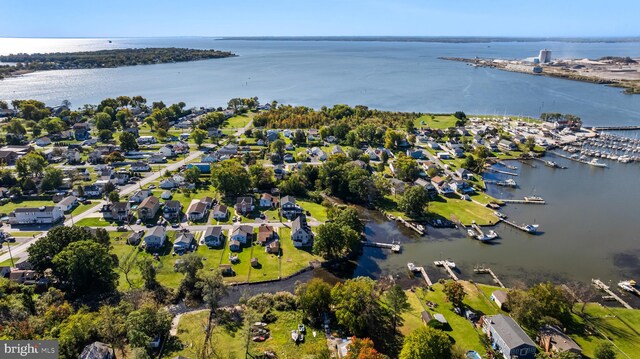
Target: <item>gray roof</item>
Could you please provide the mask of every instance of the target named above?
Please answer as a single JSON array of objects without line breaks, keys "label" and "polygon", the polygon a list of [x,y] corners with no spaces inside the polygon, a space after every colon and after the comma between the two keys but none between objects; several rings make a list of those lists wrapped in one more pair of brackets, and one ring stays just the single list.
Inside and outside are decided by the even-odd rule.
[{"label": "gray roof", "polygon": [[447,324],[448,323],[445,317],[440,313],[435,313],[433,317],[434,319],[443,324]]},{"label": "gray roof", "polygon": [[53,206],[45,206],[43,207],[27,207],[17,208],[13,211],[17,213],[40,212],[51,212],[53,211],[55,207]]},{"label": "gray roof", "polygon": [[281,198],[281,207],[282,205],[291,204],[296,204],[296,199],[292,196],[286,196]]},{"label": "gray roof", "polygon": [[129,203],[127,202],[116,202],[112,203],[112,209],[118,211],[124,211],[129,207]]},{"label": "gray roof", "polygon": [[61,200],[61,201],[57,203],[62,206],[67,206],[72,204],[77,201],[77,197],[73,196],[68,196]]},{"label": "gray roof", "polygon": [[301,229],[305,230],[306,232],[307,228],[306,218],[304,215],[300,215],[292,222],[291,231],[292,234]]},{"label": "gray roof", "polygon": [[177,237],[173,245],[181,243],[187,245],[191,244],[194,238],[194,236],[192,233],[186,232],[188,233],[180,233]]},{"label": "gray roof", "polygon": [[164,207],[167,208],[175,208],[177,209],[182,207],[181,202],[176,200],[167,200],[166,202],[165,200]]},{"label": "gray roof", "polygon": [[156,226],[147,231],[146,236],[156,236],[161,237],[165,235],[166,231],[164,227],[160,226]]},{"label": "gray roof", "polygon": [[485,320],[490,321],[491,326],[509,348],[515,348],[524,344],[535,347],[535,343],[531,339],[511,317],[501,314],[490,316]]},{"label": "gray roof", "polygon": [[582,351],[581,347],[567,335],[560,330],[557,326],[544,325],[540,330],[539,334],[541,337],[546,336],[550,337],[552,345],[557,348],[561,351]]},{"label": "gray roof", "polygon": [[496,291],[492,292],[492,296],[497,299],[500,303],[506,303],[508,299],[508,295],[505,291],[501,290],[494,290]]},{"label": "gray roof", "polygon": [[205,230],[203,235],[203,239],[204,238],[211,236],[218,237],[221,235],[222,231],[222,227],[220,226],[208,226]]},{"label": "gray roof", "polygon": [[115,358],[115,352],[111,346],[107,344],[100,342],[94,342],[94,343],[87,345],[83,350],[79,358],[82,359],[108,359]]}]

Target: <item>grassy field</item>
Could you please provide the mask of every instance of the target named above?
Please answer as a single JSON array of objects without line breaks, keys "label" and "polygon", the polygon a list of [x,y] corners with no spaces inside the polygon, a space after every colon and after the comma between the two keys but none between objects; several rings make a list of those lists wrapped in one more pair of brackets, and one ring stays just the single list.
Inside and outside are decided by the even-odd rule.
[{"label": "grassy field", "polygon": [[435,129],[444,129],[454,127],[458,119],[451,115],[425,115],[420,117],[414,121],[414,126],[417,128],[423,127],[427,127]]},{"label": "grassy field", "polygon": [[10,234],[15,237],[33,237],[38,235],[42,233],[41,231],[22,231],[16,230],[18,231],[13,231],[7,232]]},{"label": "grassy field", "polygon": [[436,200],[429,202],[428,211],[433,214],[441,216],[447,219],[451,219],[455,217],[460,222],[465,225],[470,225],[474,221],[480,225],[496,224],[497,220],[492,210],[488,208],[469,201],[438,196],[438,200]]},{"label": "grassy field", "polygon": [[[584,323],[592,332],[601,334],[587,335],[589,334],[572,335],[572,337],[583,349],[583,354],[588,357],[593,357],[596,347],[601,344],[608,341],[607,338],[615,345],[619,352],[619,358],[636,358],[640,350],[640,311],[620,308],[608,308],[596,303],[590,303],[586,305],[584,312],[584,319],[577,316],[573,316],[580,324]],[[574,313],[580,313],[582,305],[577,303],[574,309]]]},{"label": "grassy field", "polygon": [[75,216],[80,214],[96,206],[98,204],[94,202],[93,203],[85,205],[84,204],[80,204],[75,208],[71,211],[71,214]]},{"label": "grassy field", "polygon": [[226,122],[224,126],[224,127],[229,128],[235,128],[233,129],[241,128],[245,127],[251,120],[253,116],[252,114],[242,114],[244,115],[240,115],[229,118]]},{"label": "grassy field", "polygon": [[[439,313],[445,317],[450,326],[450,330],[446,330],[446,333],[452,337],[459,346],[466,350],[475,350],[481,353],[485,352],[484,347],[480,339],[481,331],[475,328],[471,322],[453,312],[451,304],[447,301],[444,293],[442,284],[437,283],[432,287],[433,291],[419,288],[414,292],[407,292],[411,309],[403,315],[404,323],[400,330],[405,335],[415,329],[423,325],[421,318],[421,311],[427,311],[432,314]],[[498,308],[494,305],[485,296],[482,291],[471,283],[467,282],[460,282],[464,285],[467,295],[464,302],[469,308],[480,314],[486,314],[491,315],[499,312]],[[435,309],[429,309],[425,304],[427,300],[436,304]]]},{"label": "grassy field", "polygon": [[[303,358],[317,354],[327,348],[325,338],[322,331],[308,327],[304,342],[295,345],[290,336],[291,330],[295,329],[302,319],[302,314],[297,311],[273,311],[277,318],[275,322],[269,324],[267,328],[270,332],[270,338],[261,343],[251,341],[247,342],[248,319],[249,315],[244,315],[245,319],[241,326],[233,327],[218,325],[213,329],[213,345],[220,358],[244,358],[247,351],[251,354],[256,355],[268,350],[276,353],[279,358]],[[178,355],[194,358],[196,354],[196,348],[200,348],[205,337],[204,328],[210,311],[206,310],[199,312],[182,315],[178,326],[177,335],[183,345],[184,349],[176,353],[171,353],[170,357]],[[315,338],[312,334],[314,330],[319,334]]]},{"label": "grassy field", "polygon": [[89,218],[85,218],[75,222],[75,225],[80,226],[101,227],[103,227],[115,225],[115,222],[109,222],[104,219],[100,217],[91,217]]},{"label": "grassy field", "polygon": [[302,200],[296,200],[297,203],[302,207],[304,211],[309,211],[312,217],[319,221],[323,222],[327,220],[327,211],[325,207],[320,204],[314,202]]},{"label": "grassy field", "polygon": [[12,202],[8,202],[7,204],[0,206],[0,213],[4,213],[8,214],[13,211],[17,208],[31,207],[52,206],[54,205],[53,201],[35,200],[26,200],[24,201]]}]

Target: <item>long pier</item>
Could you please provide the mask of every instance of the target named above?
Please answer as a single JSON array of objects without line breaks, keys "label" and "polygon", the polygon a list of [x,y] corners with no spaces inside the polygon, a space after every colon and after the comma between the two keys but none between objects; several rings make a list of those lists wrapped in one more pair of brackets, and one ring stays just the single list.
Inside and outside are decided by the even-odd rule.
[{"label": "long pier", "polygon": [[380,248],[391,249],[393,252],[398,253],[401,251],[401,245],[397,243],[384,243],[380,242],[362,241],[363,245],[369,247],[375,247]]},{"label": "long pier", "polygon": [[547,202],[543,200],[541,201],[523,200],[525,199],[520,200],[506,199],[499,199],[499,201],[501,201],[505,203],[509,203],[526,204],[539,204],[543,205]]},{"label": "long pier", "polygon": [[487,268],[483,266],[478,266],[474,267],[474,272],[480,274],[488,274],[493,278],[494,282],[500,286],[502,288],[506,288],[503,283],[502,283],[494,272],[489,268]]},{"label": "long pier", "polygon": [[523,231],[527,233],[534,234],[528,230],[527,230],[525,225],[519,225],[514,222],[510,221],[506,219],[498,219],[501,221],[507,224]]},{"label": "long pier", "polygon": [[444,267],[448,274],[454,281],[458,281],[459,280],[457,276],[453,271],[451,267],[445,264]]},{"label": "long pier", "polygon": [[518,176],[518,174],[516,173],[500,170],[493,168],[489,168],[489,171],[502,174],[513,176]]},{"label": "long pier", "polygon": [[605,131],[610,130],[625,131],[640,130],[640,126],[636,125],[632,125],[630,126],[606,126],[592,127],[593,132],[594,131]]},{"label": "long pier", "polygon": [[415,270],[419,271],[421,274],[427,285],[427,286],[431,287],[433,284],[425,270],[424,267],[420,266],[421,267],[415,267]]},{"label": "long pier", "polygon": [[630,305],[612,291],[611,291],[609,286],[605,285],[601,280],[597,279],[592,279],[592,283],[598,288],[606,292],[609,296],[613,298],[617,301],[627,309],[634,309]]}]

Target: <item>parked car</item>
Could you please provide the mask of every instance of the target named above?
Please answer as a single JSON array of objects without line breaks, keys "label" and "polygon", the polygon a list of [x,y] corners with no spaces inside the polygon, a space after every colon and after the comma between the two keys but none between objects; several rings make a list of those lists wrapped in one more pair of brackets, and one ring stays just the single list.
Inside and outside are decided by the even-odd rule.
[{"label": "parked car", "polygon": [[118,232],[125,232],[127,231],[125,227],[123,226],[118,226],[117,229]]},{"label": "parked car", "polygon": [[150,185],[149,184],[148,189],[154,189],[157,187],[154,185]]},{"label": "parked car", "polygon": [[137,219],[136,224],[137,225],[141,225],[142,224],[142,220],[141,219]]}]

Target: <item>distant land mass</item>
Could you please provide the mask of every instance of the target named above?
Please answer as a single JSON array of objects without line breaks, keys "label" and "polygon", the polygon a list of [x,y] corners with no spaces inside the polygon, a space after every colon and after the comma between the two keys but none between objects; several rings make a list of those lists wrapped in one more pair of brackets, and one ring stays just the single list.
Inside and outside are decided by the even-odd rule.
[{"label": "distant land mass", "polygon": [[0,62],[13,63],[9,65],[0,66],[0,79],[9,76],[13,76],[36,71],[69,69],[115,68],[114,67],[183,62],[237,56],[230,52],[214,50],[206,50],[170,47],[172,48],[145,48],[119,49],[79,52],[55,53],[13,54],[0,56]]},{"label": "distant land mass", "polygon": [[238,36],[236,37],[222,37],[221,40],[242,40],[265,41],[343,41],[366,42],[431,42],[454,43],[473,43],[496,42],[535,42],[546,41],[569,42],[594,43],[640,42],[640,37],[587,37],[583,38],[577,37],[482,37],[426,36],[254,36]]}]

